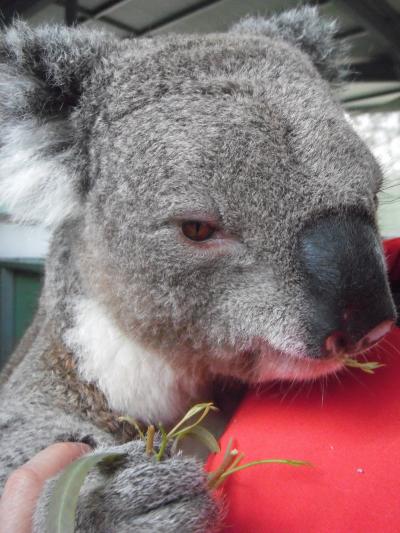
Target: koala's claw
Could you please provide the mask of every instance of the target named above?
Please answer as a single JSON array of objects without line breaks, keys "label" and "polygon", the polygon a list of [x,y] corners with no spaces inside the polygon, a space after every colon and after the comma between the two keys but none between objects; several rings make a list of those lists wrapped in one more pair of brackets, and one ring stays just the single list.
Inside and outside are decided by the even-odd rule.
[{"label": "koala's claw", "polygon": [[97,447],[97,443],[95,439],[92,435],[88,434],[82,435],[78,433],[74,432],[64,433],[56,436],[55,442],[76,442],[85,444],[89,445],[93,449]]},{"label": "koala's claw", "polygon": [[[127,453],[127,457],[123,464],[113,472],[96,469],[90,473],[82,488],[79,499],[76,517],[76,531],[80,533],[96,532],[101,533],[156,532],[204,533],[218,529],[220,522],[220,510],[207,489],[206,478],[202,465],[193,458],[181,456],[170,456],[159,462],[145,454],[145,444],[141,441],[134,441],[125,445],[107,448],[98,451]],[[34,533],[43,532],[49,500],[57,477],[47,482],[39,501],[35,515],[34,526]]]}]

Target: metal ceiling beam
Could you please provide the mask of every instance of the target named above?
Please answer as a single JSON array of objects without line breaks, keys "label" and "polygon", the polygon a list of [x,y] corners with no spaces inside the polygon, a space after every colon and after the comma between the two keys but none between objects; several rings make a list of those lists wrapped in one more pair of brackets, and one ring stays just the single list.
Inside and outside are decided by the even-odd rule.
[{"label": "metal ceiling beam", "polygon": [[100,20],[116,28],[126,32],[132,35],[132,36],[136,36],[137,34],[136,30],[129,25],[113,19],[110,17],[101,17],[101,19]]},{"label": "metal ceiling beam", "polygon": [[110,0],[100,5],[97,9],[91,11],[91,18],[96,19],[101,18],[110,14],[117,9],[131,2],[131,0]]},{"label": "metal ceiling beam", "polygon": [[400,14],[385,0],[337,0],[346,10],[352,12],[357,18],[362,20],[367,28],[382,42],[389,47],[392,54],[400,63]]},{"label": "metal ceiling beam", "polygon": [[350,74],[349,78],[349,82],[385,82],[396,81],[400,79],[400,71],[399,64],[389,56],[381,56],[367,63],[356,64],[350,65],[349,70]]},{"label": "metal ceiling beam", "polygon": [[[137,36],[141,35],[165,25],[171,22],[196,12],[204,8],[222,1],[223,0],[204,0],[194,5],[173,13],[142,29],[140,31],[136,30],[130,26],[113,19],[111,15],[118,8],[132,1],[130,0],[110,0],[103,4],[95,10],[91,10],[78,6],[79,13],[83,15],[86,20],[100,20]],[[64,5],[63,0],[56,0],[58,5]]]},{"label": "metal ceiling beam", "polygon": [[345,104],[348,104],[356,102],[360,102],[361,103],[368,100],[373,98],[377,98],[391,95],[398,94],[400,95],[400,88],[396,88],[396,89],[387,90],[387,91],[378,92],[366,95],[344,98],[340,101]]},{"label": "metal ceiling beam", "polygon": [[[177,12],[174,12],[152,24],[145,27],[140,30],[136,30],[130,26],[113,19],[111,15],[115,10],[131,1],[132,0],[109,0],[101,5],[95,10],[89,10],[78,5],[78,13],[84,16],[85,20],[97,20],[105,22],[131,34],[137,36],[143,35],[167,24],[174,21],[197,12],[212,5],[224,1],[222,0],[203,0],[192,6],[183,9]],[[65,2],[61,0],[56,0],[57,5],[65,5]]]},{"label": "metal ceiling beam", "polygon": [[[131,34],[137,36],[142,35],[150,31],[183,17],[191,14],[207,6],[223,1],[221,0],[205,0],[187,8],[181,10],[165,17],[155,23],[144,28],[139,31],[128,25],[114,19],[110,16],[116,9],[132,1],[130,0],[110,0],[100,5],[96,10],[90,10],[78,5],[78,11],[85,19],[83,22],[91,20],[97,20],[105,22]],[[67,0],[56,0],[56,4],[63,6],[69,1]]]},{"label": "metal ceiling beam", "polygon": [[[106,16],[102,16],[100,20],[115,27],[116,28],[131,34],[135,35],[135,31],[132,27],[127,24],[125,24]],[[82,23],[94,19],[93,15],[94,11],[83,7],[78,4],[77,7],[78,16],[77,19],[77,23]],[[68,0],[62,1],[64,0],[54,0],[56,4],[62,7],[65,7]]]},{"label": "metal ceiling beam", "polygon": [[178,12],[172,13],[168,15],[154,23],[140,30],[139,34],[142,35],[150,32],[160,28],[168,24],[179,20],[185,17],[201,11],[215,4],[222,2],[224,0],[204,0],[196,4],[183,9]]},{"label": "metal ceiling beam", "polygon": [[[159,28],[171,22],[176,21],[186,16],[188,16],[212,5],[223,1],[221,0],[202,0],[194,5],[186,7],[176,12],[173,12],[152,24],[151,24],[140,30],[134,31],[135,35],[142,35]],[[108,18],[108,22],[113,24],[112,13],[118,8],[130,2],[132,0],[109,0],[103,4],[96,10],[91,11],[87,15],[90,19],[105,20],[106,15]]]},{"label": "metal ceiling beam", "polygon": [[108,24],[133,36],[137,36],[136,30],[129,25],[113,19],[109,17],[104,16],[98,19],[94,19],[90,16],[90,12],[87,10],[82,8],[78,8],[79,14],[83,16],[78,22],[83,23],[93,20],[97,20]]},{"label": "metal ceiling beam", "polygon": [[359,26],[345,31],[341,31],[338,33],[336,33],[334,37],[338,40],[352,38],[367,34],[367,30],[366,29]]}]

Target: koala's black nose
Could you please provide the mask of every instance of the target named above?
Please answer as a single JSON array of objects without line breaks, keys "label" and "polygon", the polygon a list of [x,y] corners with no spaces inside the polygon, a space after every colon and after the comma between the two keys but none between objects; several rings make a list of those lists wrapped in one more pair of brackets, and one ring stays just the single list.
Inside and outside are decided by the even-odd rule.
[{"label": "koala's black nose", "polygon": [[300,240],[300,262],[307,290],[311,300],[311,314],[306,319],[310,341],[308,348],[311,356],[320,357],[357,353],[366,349],[380,340],[392,328],[396,315],[386,276],[384,263],[377,234],[371,223],[359,217],[341,217],[331,216],[320,220],[305,230]]}]

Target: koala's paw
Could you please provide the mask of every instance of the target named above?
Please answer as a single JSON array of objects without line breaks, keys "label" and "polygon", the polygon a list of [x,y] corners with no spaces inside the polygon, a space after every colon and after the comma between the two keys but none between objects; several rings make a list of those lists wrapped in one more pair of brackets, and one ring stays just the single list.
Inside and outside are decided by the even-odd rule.
[{"label": "koala's paw", "polygon": [[[76,518],[76,531],[82,533],[99,533],[156,532],[204,533],[218,530],[221,522],[220,510],[206,487],[206,476],[200,463],[193,458],[181,456],[169,456],[159,462],[145,454],[144,442],[134,441],[122,446],[96,449],[103,452],[127,452],[126,460],[116,468],[96,469],[89,475],[80,493]],[[37,506],[34,523],[34,533],[43,532],[48,503],[56,478],[48,481]]]}]

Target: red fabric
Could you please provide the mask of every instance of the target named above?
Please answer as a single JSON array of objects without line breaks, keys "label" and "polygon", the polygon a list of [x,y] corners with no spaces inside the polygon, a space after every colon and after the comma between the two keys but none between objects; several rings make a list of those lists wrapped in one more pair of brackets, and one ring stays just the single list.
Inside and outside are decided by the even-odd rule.
[{"label": "red fabric", "polygon": [[[328,381],[322,402],[321,384],[294,390],[284,398],[279,389],[248,393],[226,431],[221,441],[223,451],[230,437],[234,438],[235,444],[248,461],[264,458],[290,458],[310,461],[314,467],[294,467],[286,465],[262,465],[234,474],[226,483],[223,490],[229,505],[225,531],[231,533],[285,532],[330,533],[375,533],[400,532],[400,329],[395,328],[378,349],[370,351],[369,360],[382,360],[386,366],[377,370],[374,375],[368,375],[357,369],[341,373],[339,382],[333,378]],[[400,276],[400,238],[384,244],[390,272],[398,280]],[[221,457],[213,456],[207,467],[212,470],[220,463]]]},{"label": "red fabric", "polygon": [[384,246],[386,261],[388,268],[389,274],[391,281],[397,282],[400,281],[400,238],[384,241]]}]

